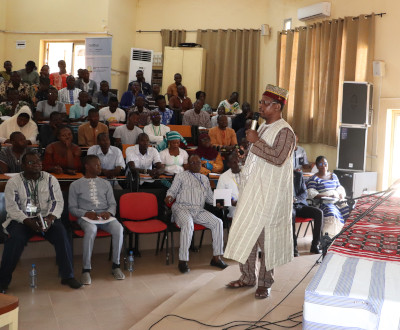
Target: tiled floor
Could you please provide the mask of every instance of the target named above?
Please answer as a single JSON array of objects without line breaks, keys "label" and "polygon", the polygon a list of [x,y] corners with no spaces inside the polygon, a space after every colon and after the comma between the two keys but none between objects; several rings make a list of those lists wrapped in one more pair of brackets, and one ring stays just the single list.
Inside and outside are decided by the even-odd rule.
[{"label": "tiled floor", "polygon": [[[104,253],[93,256],[92,284],[76,291],[61,285],[58,276],[54,258],[24,259],[20,261],[15,272],[8,293],[20,298],[19,329],[52,329],[128,329],[138,323],[135,329],[146,329],[165,314],[173,311],[183,316],[199,319],[206,323],[219,324],[237,319],[248,320],[256,320],[281,300],[307,271],[318,257],[306,252],[310,245],[311,237],[299,239],[299,246],[302,256],[276,270],[276,278],[271,297],[262,301],[254,300],[254,288],[230,290],[224,288],[225,283],[240,276],[237,263],[229,262],[230,266],[224,272],[209,266],[212,248],[205,245],[199,253],[192,253],[190,262],[191,272],[187,274],[180,274],[176,264],[167,266],[163,254],[155,257],[153,251],[142,251],[142,257],[135,260],[135,271],[131,274],[125,271],[127,278],[123,281],[115,281],[111,274],[111,264]],[[301,311],[304,297],[304,290],[312,275],[312,273],[290,296],[281,306],[268,315],[267,321],[285,319],[290,314]],[[204,329],[197,324],[179,321],[175,319],[167,319],[153,329]],[[29,288],[29,271],[31,263],[36,263],[38,271],[38,288],[33,291]],[[77,278],[79,278],[81,266],[81,256],[74,259]],[[146,316],[149,316],[139,324],[138,322]]]}]

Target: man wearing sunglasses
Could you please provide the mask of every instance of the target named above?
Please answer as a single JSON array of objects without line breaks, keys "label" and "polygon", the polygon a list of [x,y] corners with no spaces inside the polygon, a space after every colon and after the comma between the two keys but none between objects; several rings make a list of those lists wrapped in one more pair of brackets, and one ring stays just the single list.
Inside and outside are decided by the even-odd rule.
[{"label": "man wearing sunglasses", "polygon": [[[248,155],[242,173],[240,188],[240,199],[237,205],[224,257],[239,261],[242,275],[239,279],[226,284],[230,288],[238,288],[258,285],[254,298],[260,299],[267,298],[274,280],[273,275],[275,267],[290,262],[293,257],[293,245],[291,219],[293,196],[293,166],[292,155],[295,144],[295,136],[293,130],[286,121],[282,119],[282,110],[287,101],[288,93],[285,89],[268,84],[259,103],[260,116],[266,121],[256,131],[251,129],[246,131],[246,140],[251,143]],[[257,281],[256,266],[258,262],[259,250],[261,250],[259,272]]]}]

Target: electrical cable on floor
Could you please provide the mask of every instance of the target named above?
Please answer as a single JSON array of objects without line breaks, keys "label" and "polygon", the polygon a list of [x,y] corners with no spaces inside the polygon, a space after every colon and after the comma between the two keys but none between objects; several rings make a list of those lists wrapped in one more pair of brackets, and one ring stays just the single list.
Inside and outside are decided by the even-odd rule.
[{"label": "electrical cable on floor", "polygon": [[[207,324],[197,320],[184,317],[174,314],[169,314],[165,315],[160,319],[151,325],[148,330],[150,330],[159,323],[165,319],[169,317],[175,317],[187,321],[196,323],[200,325],[212,328],[221,328],[225,330],[231,329],[240,326],[247,326],[246,330],[261,329],[270,329],[265,326],[274,325],[282,328],[289,329],[293,328],[301,324],[303,322],[294,320],[296,318],[302,316],[302,311],[289,315],[286,319],[278,321],[272,322],[261,320],[264,318],[274,310],[296,289],[309,274],[312,270],[319,262],[322,257],[322,254],[303,277],[289,292],[281,301],[266,313],[257,321],[232,321],[224,324],[216,325]],[[281,325],[279,324],[288,321],[294,322],[296,324],[289,326]]]}]

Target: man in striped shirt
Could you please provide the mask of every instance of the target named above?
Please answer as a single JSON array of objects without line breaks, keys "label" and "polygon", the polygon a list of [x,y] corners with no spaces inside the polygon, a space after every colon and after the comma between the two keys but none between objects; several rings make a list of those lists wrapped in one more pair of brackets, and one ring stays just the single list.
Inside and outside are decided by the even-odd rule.
[{"label": "man in striped shirt", "polygon": [[189,166],[189,170],[176,175],[165,199],[166,204],[170,204],[175,200],[172,206],[172,212],[173,220],[181,229],[180,238],[179,261],[178,269],[183,273],[189,272],[190,270],[187,263],[189,259],[189,249],[193,233],[194,223],[202,225],[210,229],[211,231],[213,243],[213,257],[209,265],[223,269],[228,266],[221,258],[223,251],[223,225],[221,220],[214,215],[204,209],[205,202],[213,204],[213,195],[208,178],[200,173],[201,165],[201,161],[199,155],[193,155],[188,159]]}]

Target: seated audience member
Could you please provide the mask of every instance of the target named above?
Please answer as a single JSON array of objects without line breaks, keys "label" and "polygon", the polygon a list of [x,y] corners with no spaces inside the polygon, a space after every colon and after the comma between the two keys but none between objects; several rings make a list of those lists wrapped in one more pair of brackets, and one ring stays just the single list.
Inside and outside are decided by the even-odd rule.
[{"label": "seated audience member", "polygon": [[78,79],[75,84],[77,88],[88,93],[90,98],[90,100],[96,91],[97,93],[97,83],[93,80],[90,79],[90,74],[88,70],[87,69],[83,69],[82,74],[82,79]]},{"label": "seated audience member", "polygon": [[[164,167],[161,162],[160,156],[156,148],[149,147],[149,139],[146,133],[141,133],[138,138],[138,144],[130,147],[126,149],[126,162],[131,172],[137,171],[140,174],[148,174],[153,179],[158,178],[164,171]],[[150,185],[155,181],[150,179],[140,179],[140,185]]]},{"label": "seated audience member", "polygon": [[224,106],[226,115],[227,114],[240,114],[242,111],[238,102],[239,95],[237,92],[233,92],[229,98],[229,99],[222,100],[218,106],[218,109],[220,106]]},{"label": "seated audience member", "polygon": [[193,234],[194,223],[202,225],[210,229],[212,234],[213,256],[209,265],[223,269],[228,266],[221,258],[223,254],[223,221],[204,209],[205,202],[213,204],[213,195],[208,178],[200,173],[201,165],[201,161],[198,155],[193,155],[189,157],[189,170],[178,174],[175,177],[165,199],[165,203],[172,206],[172,220],[181,228],[180,235],[179,260],[178,268],[182,274],[190,271],[188,264],[189,256],[189,249]]},{"label": "seated audience member", "polygon": [[341,186],[336,174],[332,173],[328,171],[328,162],[325,156],[319,156],[316,160],[316,164],[318,172],[306,182],[308,196],[312,199],[320,199],[324,197],[330,197],[335,199],[336,201],[322,200],[320,207],[323,212],[324,216],[322,232],[327,233],[331,237],[339,233],[343,226],[345,220],[348,216],[350,211],[348,205],[345,203],[334,204],[334,202],[345,197],[346,193],[343,187]]},{"label": "seated audience member", "polygon": [[246,130],[250,129],[251,127],[252,119],[247,119],[246,122],[245,127],[239,129],[236,133],[237,140],[240,145],[244,139],[245,141],[246,139]]},{"label": "seated audience member", "polygon": [[98,134],[103,133],[108,133],[108,127],[104,124],[99,122],[99,112],[95,109],[90,109],[88,113],[87,122],[79,126],[78,131],[78,145],[83,146],[89,147],[96,144]]},{"label": "seated audience member", "polygon": [[297,243],[295,225],[295,221],[296,217],[310,218],[314,219],[313,239],[311,245],[310,252],[315,254],[319,254],[322,252],[319,248],[320,237],[322,220],[323,216],[323,212],[319,209],[315,207],[308,206],[307,200],[307,190],[305,182],[303,176],[302,172],[296,171],[295,169],[293,178],[294,182],[294,197],[292,216],[293,235],[294,255],[295,257],[299,256],[297,247]]},{"label": "seated audience member", "polygon": [[177,95],[172,96],[169,100],[169,108],[174,111],[177,111],[183,113],[188,110],[193,109],[193,105],[191,99],[185,95],[186,88],[182,85],[177,86],[177,91],[178,95]]},{"label": "seated audience member", "polygon": [[[186,151],[180,148],[180,143],[183,142],[186,144],[185,140],[178,132],[172,131],[166,133],[166,137],[163,143],[157,146],[160,151],[160,158],[162,163],[165,167],[165,174],[172,175],[183,172],[184,170],[188,169],[188,159],[189,155]],[[163,144],[162,148],[159,146]]]},{"label": "seated audience member", "polygon": [[229,219],[233,218],[236,206],[239,196],[239,186],[241,182],[241,169],[239,164],[239,160],[236,152],[232,152],[228,157],[227,165],[230,168],[226,171],[219,177],[216,189],[231,189],[232,193],[231,194],[231,204],[233,205],[228,207],[229,212],[227,216]]},{"label": "seated audience member", "polygon": [[39,73],[39,79],[42,78],[48,78],[50,81],[50,75],[49,71],[50,69],[48,65],[43,65]]},{"label": "seated audience member", "polygon": [[60,127],[63,126],[63,119],[64,115],[59,112],[55,111],[50,114],[49,120],[49,124],[45,124],[40,127],[39,140],[39,141],[41,148],[45,148],[51,143],[57,141],[57,132]]},{"label": "seated audience member", "polygon": [[[56,257],[61,283],[75,289],[81,288],[81,284],[74,278],[72,248],[66,231],[60,219],[64,206],[62,193],[57,179],[45,172],[41,171],[42,164],[39,155],[32,151],[28,151],[22,158],[22,174],[15,176],[8,180],[5,189],[5,202],[7,210],[7,219],[2,225],[9,235],[5,242],[0,270],[0,290],[3,292],[7,290],[12,278],[12,274],[29,239],[36,234],[41,234],[55,247]],[[39,219],[39,213],[43,217],[43,221],[47,224],[47,228],[43,228]]]},{"label": "seated audience member", "polygon": [[0,76],[0,84],[4,82],[4,78]]},{"label": "seated audience member", "polygon": [[[178,92],[177,88],[182,85],[182,77],[180,73],[176,73],[174,76],[174,83],[168,86],[167,91],[168,100],[173,96],[178,96]],[[184,87],[185,93],[184,91],[184,96],[187,96],[187,92],[186,87]]]},{"label": "seated audience member", "polygon": [[78,98],[79,102],[71,106],[69,113],[69,120],[72,122],[80,122],[85,121],[88,115],[89,110],[95,108],[90,104],[88,103],[90,95],[85,91],[80,91],[79,94]]},{"label": "seated audience member", "polygon": [[13,71],[10,76],[10,80],[4,82],[0,84],[0,97],[1,99],[5,99],[7,94],[7,90],[10,89],[16,89],[20,95],[20,99],[29,103],[32,103],[33,92],[31,87],[29,84],[21,82],[21,78],[19,72],[15,71]]},{"label": "seated audience member", "polygon": [[37,72],[37,68],[35,62],[31,61],[28,61],[25,66],[25,69],[18,70],[21,77],[21,81],[24,83],[28,83],[29,85],[38,84],[39,84],[39,75]]},{"label": "seated audience member", "polygon": [[27,142],[25,136],[20,132],[13,132],[10,137],[11,146],[5,147],[1,149],[0,154],[0,169],[1,173],[18,173],[22,171],[22,167],[21,166],[22,162],[22,158],[27,151]]},{"label": "seated audience member", "polygon": [[203,106],[203,101],[199,100],[194,103],[194,109],[189,110],[185,112],[183,116],[183,120],[182,124],[184,125],[197,126],[208,128],[212,128],[211,127],[210,115],[206,112],[201,110]]},{"label": "seated audience member", "polygon": [[22,101],[20,95],[16,89],[11,89],[11,88],[7,90],[7,100],[1,103],[0,104],[0,115],[3,116],[12,116],[18,112],[23,106],[27,106],[30,107],[28,102]]},{"label": "seated audience member", "polygon": [[66,81],[67,87],[63,88],[58,91],[58,97],[59,101],[65,104],[75,104],[79,103],[79,95],[81,91],[81,90],[75,87],[75,78],[71,75],[66,78]]},{"label": "seated audience member", "polygon": [[203,133],[199,136],[198,143],[198,148],[196,149],[196,153],[200,158],[202,162],[202,167],[200,173],[204,175],[207,175],[212,172],[215,173],[222,173],[224,167],[222,158],[219,152],[211,145],[211,141],[209,136],[207,133]]},{"label": "seated audience member", "polygon": [[196,91],[196,101],[200,100],[201,101],[203,102],[203,106],[201,110],[206,112],[211,115],[213,112],[213,111],[210,105],[205,103],[206,93],[202,91],[198,91],[197,93]]},{"label": "seated audience member", "polygon": [[56,88],[52,87],[49,89],[47,101],[45,100],[38,102],[37,107],[35,114],[35,117],[37,121],[47,120],[50,118],[50,114],[54,112],[58,112],[58,113],[62,114],[62,116],[66,115],[66,111],[65,104],[58,101],[57,102],[58,96],[58,92]]},{"label": "seated audience member", "polygon": [[43,162],[43,167],[45,171],[56,174],[66,174],[73,175],[81,171],[81,148],[73,143],[73,133],[70,127],[64,126],[59,128],[57,132],[57,139],[59,140],[50,144],[46,147]]},{"label": "seated audience member", "polygon": [[156,100],[157,107],[156,111],[157,110],[161,116],[161,123],[164,125],[170,125],[175,124],[175,119],[174,112],[166,107],[166,101],[164,96],[163,95],[159,95]]},{"label": "seated audience member", "polygon": [[141,92],[145,97],[152,94],[152,89],[149,83],[146,82],[142,70],[137,70],[136,75],[137,80],[130,82],[128,86],[128,90],[131,90],[132,84],[135,82],[139,83]]},{"label": "seated audience member", "polygon": [[49,77],[50,79],[50,84],[55,87],[56,87],[57,90],[60,90],[68,86],[66,80],[69,75],[67,74],[66,69],[66,64],[64,60],[59,60],[61,61],[58,61],[59,72],[51,73]]},{"label": "seated audience member", "polygon": [[116,95],[111,92],[110,93],[109,84],[106,80],[104,80],[100,82],[100,90],[94,93],[93,97],[92,98],[92,104],[100,108],[108,106],[109,100],[112,97],[117,97]]},{"label": "seated audience member", "polygon": [[34,100],[34,104],[37,105],[39,101],[47,100],[50,87],[50,79],[47,77],[40,77],[40,80],[37,92],[35,94]]},{"label": "seated audience member", "polygon": [[161,142],[162,142],[164,138],[167,135],[165,134],[171,130],[168,126],[161,124],[161,116],[159,111],[158,110],[154,110],[150,112],[150,118],[152,123],[144,127],[143,132],[147,134],[152,145],[156,145]]},{"label": "seated audience member", "polygon": [[235,131],[236,132],[240,129],[245,127],[246,121],[246,120],[251,119],[252,119],[253,115],[250,105],[248,102],[244,102],[242,105],[242,113],[241,113],[236,116],[235,117],[232,122],[232,126],[231,126]]},{"label": "seated audience member", "polygon": [[294,170],[301,171],[304,169],[307,170],[311,170],[311,167],[308,161],[307,155],[305,149],[298,145],[298,137],[295,131],[296,140],[296,144],[295,148],[293,152],[293,166]]},{"label": "seated audience member", "polygon": [[138,96],[136,100],[136,102],[135,107],[130,110],[130,112],[137,112],[139,115],[139,125],[141,126],[145,126],[149,124],[151,122],[150,117],[150,110],[146,108],[145,107],[145,99],[139,96]]},{"label": "seated audience member", "polygon": [[81,81],[83,78],[83,70],[85,69],[80,68],[79,70],[78,68],[77,75],[75,83],[76,87],[78,86],[80,80]]},{"label": "seated audience member", "polygon": [[228,151],[234,149],[237,144],[237,141],[235,131],[231,128],[228,127],[228,123],[227,116],[223,115],[218,117],[218,126],[210,129],[209,134],[211,140],[211,144],[219,149],[223,149]]},{"label": "seated audience member", "polygon": [[122,146],[122,144],[136,144],[139,134],[143,132],[137,125],[139,120],[139,116],[137,112],[130,112],[128,115],[128,119],[126,125],[116,127],[113,136],[116,146]]},{"label": "seated audience member", "polygon": [[32,115],[30,108],[27,106],[22,106],[18,113],[17,113],[10,118],[5,120],[0,126],[0,143],[9,143],[10,135],[14,132],[19,132],[23,133],[26,138],[28,144],[35,144],[37,139],[38,132],[38,128],[36,124],[31,117]]},{"label": "seated audience member", "polygon": [[70,184],[68,202],[68,210],[74,216],[78,217],[78,223],[84,232],[83,245],[83,258],[81,282],[85,285],[91,285],[91,279],[90,273],[91,269],[91,260],[93,245],[98,229],[104,230],[112,235],[112,245],[113,249],[112,258],[113,263],[112,268],[112,274],[116,280],[123,280],[125,276],[120,268],[120,254],[123,242],[123,227],[116,219],[104,224],[94,224],[82,218],[85,217],[91,220],[97,220],[102,219],[107,220],[116,215],[116,203],[110,183],[103,179],[98,177],[101,172],[101,166],[99,158],[95,155],[89,155],[84,158],[85,176]]},{"label": "seated audience member", "polygon": [[128,91],[123,94],[120,103],[120,107],[125,110],[129,109],[134,106],[135,106],[136,100],[137,97],[140,96],[144,98],[146,97],[140,92],[140,84],[137,82],[133,82],[132,85],[131,90]]},{"label": "seated audience member", "polygon": [[122,170],[125,169],[125,162],[121,151],[118,147],[110,146],[110,139],[107,133],[100,133],[97,137],[97,144],[89,148],[87,154],[90,155],[95,155],[99,158],[101,165],[101,170],[100,174],[110,179],[120,175]]},{"label": "seated audience member", "polygon": [[7,60],[7,61],[4,62],[3,66],[5,70],[4,71],[0,71],[0,77],[2,77],[6,82],[10,80],[12,71],[12,62]]},{"label": "seated audience member", "polygon": [[[219,116],[225,115],[225,108],[222,106],[217,109],[217,115],[211,117],[211,127],[217,127],[218,125],[218,120]],[[231,128],[232,128],[232,119],[229,117],[227,117],[228,121],[228,127]]]},{"label": "seated audience member", "polygon": [[153,84],[152,87],[152,92],[150,95],[146,96],[146,101],[148,108],[150,111],[156,109],[157,107],[156,102],[156,98],[159,96],[160,92],[160,86],[157,84]]},{"label": "seated audience member", "polygon": [[99,117],[101,122],[106,122],[112,123],[125,122],[126,120],[126,112],[118,107],[118,99],[115,97],[111,97],[109,100],[108,106],[103,108],[99,110]]}]

